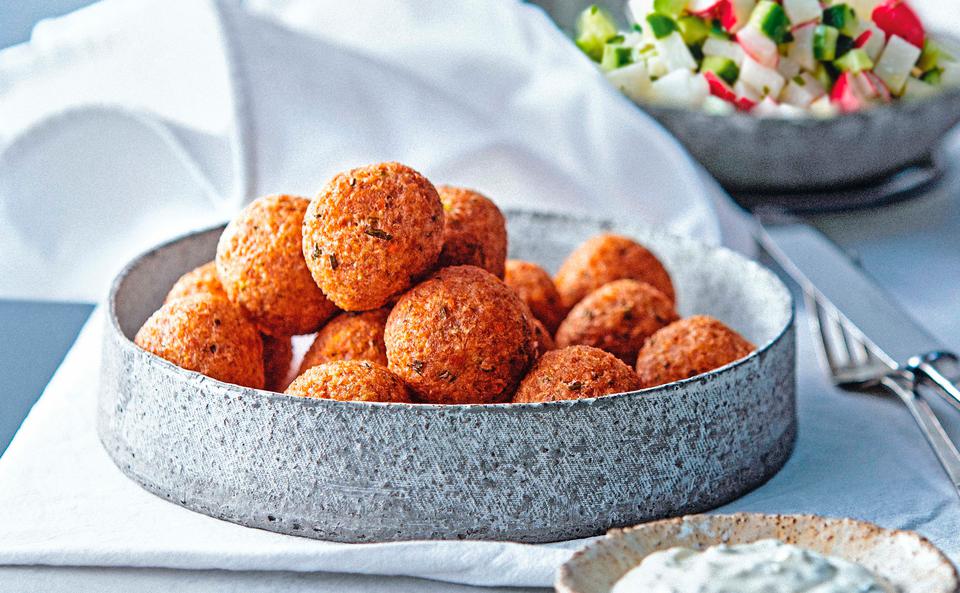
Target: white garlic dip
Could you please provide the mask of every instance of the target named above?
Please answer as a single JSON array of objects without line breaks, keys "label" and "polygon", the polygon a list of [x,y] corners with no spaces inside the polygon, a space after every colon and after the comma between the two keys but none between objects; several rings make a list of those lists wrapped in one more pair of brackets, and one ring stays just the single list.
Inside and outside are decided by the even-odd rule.
[{"label": "white garlic dip", "polygon": [[825,555],[776,540],[770,539],[744,544],[711,546],[701,551],[683,547],[676,547],[650,554],[637,566],[624,575],[614,586],[610,593],[896,593],[895,589],[861,565],[839,558]]}]

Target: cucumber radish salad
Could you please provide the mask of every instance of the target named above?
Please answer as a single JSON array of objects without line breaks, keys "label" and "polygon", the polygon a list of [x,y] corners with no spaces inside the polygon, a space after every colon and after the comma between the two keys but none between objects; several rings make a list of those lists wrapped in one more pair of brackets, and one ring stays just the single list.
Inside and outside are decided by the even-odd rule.
[{"label": "cucumber radish salad", "polygon": [[629,30],[619,31],[613,18],[597,5],[588,8],[578,18],[576,45],[602,68],[609,80],[634,101],[697,108],[717,115],[739,111],[770,117],[830,116],[857,111],[900,99],[909,100],[928,96],[944,86],[960,86],[960,59],[927,34],[919,18],[905,0],[849,0],[845,3],[813,0],[629,0],[627,13],[632,25]]}]

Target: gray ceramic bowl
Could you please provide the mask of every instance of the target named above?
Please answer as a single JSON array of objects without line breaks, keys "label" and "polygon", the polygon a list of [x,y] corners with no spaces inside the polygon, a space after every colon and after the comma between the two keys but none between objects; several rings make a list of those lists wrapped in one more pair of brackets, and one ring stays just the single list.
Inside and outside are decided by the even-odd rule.
[{"label": "gray ceramic bowl", "polygon": [[950,89],[925,100],[898,103],[828,119],[787,119],[761,118],[739,113],[723,116],[714,116],[701,111],[643,105],[643,108],[675,135],[702,165],[729,190],[761,192],[829,190],[871,182],[928,158],[946,133],[960,120],[960,89]]},{"label": "gray ceramic bowl", "polygon": [[884,529],[868,522],[807,515],[774,515],[740,513],[729,515],[699,515],[654,522],[622,530],[613,530],[605,537],[590,544],[576,554],[557,571],[556,590],[560,593],[609,593],[616,582],[651,553],[679,546],[701,549],[712,545],[748,543],[764,539],[776,539],[824,554],[836,556],[862,565],[890,583],[901,593],[959,593],[958,574],[950,560],[930,542],[915,532]]},{"label": "gray ceramic bowl", "polygon": [[228,521],[284,533],[344,542],[469,538],[540,542],[595,535],[611,527],[711,508],[739,496],[771,477],[789,457],[796,435],[793,307],[789,292],[771,272],[731,252],[640,228],[535,213],[507,212],[512,256],[537,261],[553,269],[580,242],[602,230],[616,229],[649,245],[664,261],[675,281],[681,313],[710,313],[734,327],[760,347],[751,356],[705,375],[638,393],[542,404],[456,405],[389,404],[303,399],[230,385],[179,368],[134,346],[131,339],[180,274],[213,258],[220,228],[181,237],[134,260],[117,278],[112,288],[103,354],[98,430],[102,443],[119,468],[146,489],[177,504]]}]

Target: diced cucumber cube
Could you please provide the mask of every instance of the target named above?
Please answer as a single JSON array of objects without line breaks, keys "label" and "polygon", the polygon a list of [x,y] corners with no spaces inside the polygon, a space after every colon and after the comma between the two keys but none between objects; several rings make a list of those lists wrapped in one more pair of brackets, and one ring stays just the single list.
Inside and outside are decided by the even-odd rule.
[{"label": "diced cucumber cube", "polygon": [[817,81],[825,88],[831,88],[834,82],[835,78],[833,74],[824,63],[818,63],[816,68],[814,69],[813,74]]},{"label": "diced cucumber cube", "polygon": [[745,58],[742,68],[741,67],[739,80],[751,87],[762,96],[767,96],[778,97],[787,81],[776,70],[763,66],[749,57]]},{"label": "diced cucumber cube", "polygon": [[874,64],[865,50],[859,48],[850,50],[841,57],[837,59],[834,63],[841,71],[848,72],[859,72],[873,68]]},{"label": "diced cucumber cube", "polygon": [[776,43],[782,43],[789,30],[789,20],[786,13],[781,5],[771,0],[761,0],[756,6],[752,13],[748,24],[753,25]]},{"label": "diced cucumber cube", "polygon": [[960,86],[960,62],[950,61],[944,61],[941,66],[941,72],[940,81],[942,86]]},{"label": "diced cucumber cube", "polygon": [[725,30],[723,26],[719,20],[713,19],[711,22],[709,36],[723,40],[727,40],[731,39],[731,34]]},{"label": "diced cucumber cube", "polygon": [[646,67],[644,63],[638,62],[607,72],[606,75],[609,81],[623,93],[636,102],[639,102],[647,98],[650,92],[651,81]]},{"label": "diced cucumber cube", "polygon": [[697,69],[697,63],[689,49],[678,31],[675,31],[660,39],[655,42],[658,53],[664,61],[670,71],[681,69],[693,71]]},{"label": "diced cucumber cube", "polygon": [[675,18],[679,16],[684,10],[686,6],[686,0],[654,0],[653,7],[655,12]]},{"label": "diced cucumber cube", "polygon": [[704,41],[708,36],[710,32],[710,27],[705,20],[694,16],[685,16],[677,19],[677,25],[684,40],[688,45],[695,45]]},{"label": "diced cucumber cube", "polygon": [[938,68],[924,73],[921,77],[921,80],[926,83],[935,86],[941,85],[941,72]]},{"label": "diced cucumber cube", "polygon": [[704,43],[703,48],[702,47],[704,56],[719,56],[729,58],[739,67],[744,60],[745,54],[741,46],[734,42],[713,37],[709,37]]},{"label": "diced cucumber cube", "polygon": [[656,39],[661,39],[679,30],[674,20],[667,16],[656,13],[652,13],[647,15],[646,19],[651,31]]},{"label": "diced cucumber cube", "polygon": [[854,11],[848,4],[844,3],[831,5],[823,11],[822,21],[824,25],[832,26],[844,34],[851,37],[856,35],[858,24]]},{"label": "diced cucumber cube", "polygon": [[737,79],[739,75],[739,68],[735,62],[729,58],[720,56],[706,56],[703,60],[700,69],[701,72],[713,72],[724,81],[732,85]]},{"label": "diced cucumber cube", "polygon": [[819,0],[783,0],[783,7],[791,23],[797,25],[819,19],[822,14],[822,10]]},{"label": "diced cucumber cube", "polygon": [[901,97],[904,100],[916,100],[925,98],[937,94],[937,87],[933,85],[910,76],[906,82],[903,93]]},{"label": "diced cucumber cube", "polygon": [[937,67],[941,52],[939,44],[928,37],[925,41],[921,55],[916,65],[923,71],[928,71]]},{"label": "diced cucumber cube", "polygon": [[896,35],[892,35],[889,40],[874,68],[873,72],[883,81],[892,93],[899,95],[903,89],[907,79],[920,56],[921,50],[915,46]]},{"label": "diced cucumber cube", "polygon": [[602,61],[604,50],[604,46],[609,39],[617,35],[617,29],[614,21],[608,13],[596,5],[591,5],[580,14],[576,24],[576,45],[595,61]]},{"label": "diced cucumber cube", "polygon": [[620,43],[608,43],[604,45],[604,50],[600,65],[603,70],[613,70],[632,63],[633,48],[628,46],[621,45]]},{"label": "diced cucumber cube", "polygon": [[817,25],[814,31],[813,40],[813,52],[816,59],[822,61],[831,61],[836,58],[837,40],[840,33],[838,29],[834,27],[825,25]]},{"label": "diced cucumber cube", "polygon": [[815,24],[811,23],[797,28],[793,30],[794,40],[789,46],[787,57],[798,64],[803,68],[809,71],[813,71],[816,67],[817,63],[813,49],[813,43]]}]

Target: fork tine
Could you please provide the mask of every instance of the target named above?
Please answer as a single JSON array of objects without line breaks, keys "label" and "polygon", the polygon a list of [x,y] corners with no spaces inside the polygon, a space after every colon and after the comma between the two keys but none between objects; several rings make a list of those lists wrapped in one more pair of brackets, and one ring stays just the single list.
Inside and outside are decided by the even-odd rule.
[{"label": "fork tine", "polygon": [[834,335],[835,325],[824,308],[820,304],[814,296],[804,292],[806,306],[809,313],[808,317],[813,327],[815,335],[819,337],[819,351],[823,360],[832,376],[836,375],[845,364],[845,357],[839,356]]}]

